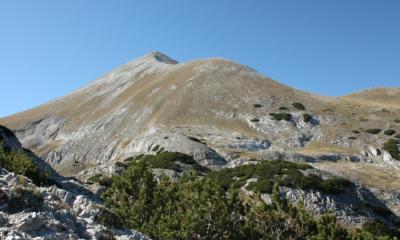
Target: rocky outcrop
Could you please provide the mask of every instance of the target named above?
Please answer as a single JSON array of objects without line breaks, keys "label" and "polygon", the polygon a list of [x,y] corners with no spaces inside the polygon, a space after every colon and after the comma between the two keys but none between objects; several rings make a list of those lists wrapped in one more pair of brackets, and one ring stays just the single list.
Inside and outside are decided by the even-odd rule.
[{"label": "rocky outcrop", "polygon": [[143,240],[148,238],[135,231],[119,229],[114,223],[118,223],[118,219],[104,208],[101,203],[92,199],[85,195],[77,195],[55,186],[47,187],[38,187],[25,177],[16,175],[0,167],[0,239],[7,239],[106,239]]}]

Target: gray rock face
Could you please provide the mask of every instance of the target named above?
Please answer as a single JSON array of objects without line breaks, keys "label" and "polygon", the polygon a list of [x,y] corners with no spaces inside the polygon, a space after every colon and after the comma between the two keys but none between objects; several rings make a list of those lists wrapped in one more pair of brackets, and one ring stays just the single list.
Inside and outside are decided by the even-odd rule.
[{"label": "gray rock face", "polygon": [[[38,187],[31,183],[29,179],[8,172],[1,168],[0,171],[0,191],[2,198],[0,208],[0,238],[5,239],[106,239],[110,238],[117,239],[124,239],[139,240],[150,239],[139,233],[131,230],[123,230],[104,225],[96,220],[106,211],[100,203],[84,195],[77,195],[68,191],[53,186],[49,187]],[[16,191],[22,191],[33,194],[37,202],[30,201],[30,204],[34,204],[37,209],[29,209],[28,207],[23,211],[13,209],[13,205],[12,201],[28,201],[28,195],[18,195],[18,199],[12,197]]]}]

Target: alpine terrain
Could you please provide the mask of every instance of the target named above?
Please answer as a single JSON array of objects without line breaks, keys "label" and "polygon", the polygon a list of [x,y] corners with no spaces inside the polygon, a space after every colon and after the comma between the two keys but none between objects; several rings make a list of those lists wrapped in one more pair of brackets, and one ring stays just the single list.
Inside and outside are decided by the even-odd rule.
[{"label": "alpine terrain", "polygon": [[[5,236],[41,238],[62,236],[99,239],[108,235],[121,239],[147,239],[132,228],[156,239],[226,239],[215,230],[214,237],[207,238],[210,229],[187,235],[175,235],[157,229],[153,226],[166,226],[153,220],[132,220],[136,213],[122,210],[122,203],[137,207],[127,195],[119,205],[113,203],[125,184],[118,185],[118,178],[134,176],[135,171],[131,170],[142,160],[148,162],[157,181],[148,185],[157,190],[166,180],[161,175],[166,175],[173,181],[165,184],[176,192],[182,191],[178,183],[188,184],[186,170],[195,169],[201,180],[210,179],[226,189],[233,184],[242,202],[263,202],[268,206],[277,205],[276,194],[293,206],[301,203],[313,219],[333,213],[342,229],[361,229],[365,224],[378,223],[390,229],[398,229],[400,209],[400,88],[371,89],[341,97],[325,97],[297,90],[279,83],[248,67],[220,58],[203,59],[180,63],[159,52],[152,52],[106,74],[70,94],[24,112],[0,119],[0,123],[6,129],[2,137],[4,146],[12,145],[11,149],[25,151],[54,184],[34,184],[32,178],[19,182],[18,175],[1,163],[0,180],[0,202],[4,198],[11,199],[16,189],[33,189],[42,201],[42,211],[37,206],[21,212],[0,207],[0,231]],[[128,219],[119,230],[100,221],[97,212]],[[293,239],[284,235],[273,239]],[[71,231],[64,229],[73,223]],[[241,235],[254,236],[246,232]],[[382,235],[398,236],[394,233]]]}]

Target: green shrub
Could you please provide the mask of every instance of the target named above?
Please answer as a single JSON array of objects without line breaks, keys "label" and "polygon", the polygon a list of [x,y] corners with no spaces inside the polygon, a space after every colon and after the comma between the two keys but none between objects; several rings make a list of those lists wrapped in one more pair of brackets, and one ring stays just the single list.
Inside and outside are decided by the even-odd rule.
[{"label": "green shrub", "polygon": [[312,120],[312,116],[310,114],[306,113],[304,115],[303,113],[303,118],[304,122],[310,122]]},{"label": "green shrub", "polygon": [[290,121],[292,117],[292,115],[288,113],[271,113],[269,114],[272,118],[273,117],[274,120],[279,121],[284,120],[286,121]]},{"label": "green shrub", "polygon": [[41,194],[32,189],[22,188],[19,187],[12,189],[11,195],[9,201],[8,199],[8,204],[7,211],[12,214],[17,213],[23,211],[36,211],[36,212],[41,210],[43,203],[44,200]]},{"label": "green shrub", "polygon": [[159,150],[160,146],[161,145],[156,145],[156,146],[152,148],[152,152],[153,151],[155,152]]},{"label": "green shrub", "polygon": [[[373,236],[388,237],[393,238],[395,237],[400,238],[400,233],[398,230],[394,229],[388,227],[380,221],[379,220],[375,220],[372,222],[368,222],[363,224],[362,229],[365,232],[367,232],[373,235]],[[388,239],[389,238],[374,238],[372,237],[368,239],[383,239],[381,240]]]},{"label": "green shrub", "polygon": [[124,162],[128,162],[128,166],[134,162],[139,160],[143,160],[148,162],[152,168],[167,169],[173,170],[178,172],[182,172],[185,168],[183,167],[185,166],[190,169],[196,170],[197,171],[203,173],[210,171],[207,167],[204,167],[194,160],[192,156],[185,154],[177,152],[159,152],[155,155],[141,155],[129,160],[125,160]]},{"label": "green shrub", "polygon": [[347,138],[350,140],[356,140],[358,138],[354,136],[351,136]]},{"label": "green shrub", "polygon": [[394,138],[399,139],[400,139],[400,134],[397,134],[393,136]]},{"label": "green shrub", "polygon": [[0,142],[0,166],[6,169],[11,172],[28,177],[30,179],[37,185],[48,185],[49,181],[48,177],[49,173],[47,171],[41,172],[37,164],[22,150],[16,152],[12,150],[5,149],[2,142]]},{"label": "green shrub", "polygon": [[356,134],[360,134],[360,131],[356,130],[352,130],[352,133]]},{"label": "green shrub", "polygon": [[400,160],[400,152],[397,145],[399,145],[400,144],[400,140],[393,139],[389,139],[388,141],[384,143],[383,149],[389,153],[392,157],[393,158],[397,160]]},{"label": "green shrub", "polygon": [[257,122],[261,121],[257,118],[254,118],[250,119],[250,122]]},{"label": "green shrub", "polygon": [[260,104],[253,104],[253,107],[258,108],[262,107],[262,105]]},{"label": "green shrub", "polygon": [[279,110],[283,110],[287,111],[290,110],[286,107],[282,107],[284,106],[280,107],[279,106]]},{"label": "green shrub", "polygon": [[234,182],[238,188],[244,186],[249,179],[253,178],[257,178],[257,181],[249,183],[246,189],[258,191],[262,193],[271,193],[273,181],[277,181],[279,185],[293,188],[306,189],[316,189],[329,194],[337,194],[343,192],[345,188],[350,186],[352,183],[344,179],[338,178],[324,180],[313,174],[305,175],[300,171],[312,168],[312,167],[306,164],[300,164],[277,160],[275,161],[265,161],[258,164],[241,166],[208,173],[206,176],[216,181],[222,187],[227,190]]},{"label": "green shrub", "polygon": [[396,123],[400,123],[400,119],[395,119],[394,122]]},{"label": "green shrub", "polygon": [[378,134],[383,130],[378,128],[377,128],[373,128],[371,129],[367,129],[366,132],[372,134]]},{"label": "green shrub", "polygon": [[331,178],[333,179],[328,179],[324,181],[321,183],[319,188],[324,192],[330,194],[337,194],[345,191],[345,187],[346,188],[352,185],[353,184],[349,181],[345,179],[341,178]]},{"label": "green shrub", "polygon": [[390,136],[394,135],[396,132],[396,131],[392,129],[388,129],[384,131],[384,134]]},{"label": "green shrub", "polygon": [[[331,213],[324,214],[316,220],[307,212],[302,204],[293,205],[285,199],[280,197],[279,183],[275,181],[271,188],[271,181],[263,180],[248,186],[261,192],[271,192],[272,205],[268,205],[263,202],[259,195],[254,195],[250,201],[244,200],[239,196],[239,191],[231,187],[225,191],[217,182],[209,177],[200,178],[193,172],[187,172],[178,180],[170,181],[166,176],[159,181],[155,180],[148,162],[142,160],[138,160],[133,162],[122,175],[117,176],[111,187],[101,196],[110,211],[105,211],[95,217],[95,220],[108,226],[129,228],[137,230],[156,240],[161,239],[234,239],[238,240],[253,239],[308,239],[312,240],[323,239],[343,239],[374,240],[381,236],[396,233],[391,231],[386,231],[387,227],[375,223],[365,225],[363,230],[352,233],[348,232],[338,224],[335,216]],[[221,171],[230,177],[236,175],[242,180],[255,174],[260,175],[267,171],[267,175],[273,178],[278,175],[301,177],[295,170],[311,168],[307,165],[291,163],[280,161],[273,161],[257,167],[251,166],[243,166],[233,169],[225,169]],[[310,178],[318,180],[318,176],[310,175]],[[307,185],[312,184],[313,180],[303,183]],[[362,238],[366,233],[369,238]]]},{"label": "green shrub", "polygon": [[297,109],[300,110],[306,110],[305,106],[301,103],[299,102],[295,102],[291,104],[293,105],[292,106]]}]

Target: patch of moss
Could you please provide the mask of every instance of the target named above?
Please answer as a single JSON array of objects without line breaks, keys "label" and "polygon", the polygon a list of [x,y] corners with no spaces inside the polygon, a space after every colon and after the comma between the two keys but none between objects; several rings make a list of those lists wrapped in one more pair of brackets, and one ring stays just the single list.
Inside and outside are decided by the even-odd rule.
[{"label": "patch of moss", "polygon": [[388,141],[384,143],[383,149],[388,152],[391,156],[393,158],[397,160],[400,160],[400,152],[397,146],[398,145],[400,144],[400,140],[393,139],[389,139]]},{"label": "patch of moss", "polygon": [[384,131],[384,134],[390,136],[394,135],[396,132],[396,131],[392,129],[388,129]]},{"label": "patch of moss", "polygon": [[295,102],[291,104],[293,105],[292,106],[297,109],[300,110],[306,110],[305,106],[301,103],[299,102]]},{"label": "patch of moss", "polygon": [[373,128],[371,129],[367,129],[366,132],[372,134],[378,134],[383,130],[378,128],[377,128]]},{"label": "patch of moss", "polygon": [[303,118],[304,122],[310,122],[312,120],[312,116],[310,114],[306,113],[304,115],[303,113]]},{"label": "patch of moss", "polygon": [[273,117],[274,120],[279,121],[284,120],[286,121],[290,121],[292,117],[292,115],[288,113],[271,113],[269,114],[272,118]]}]

